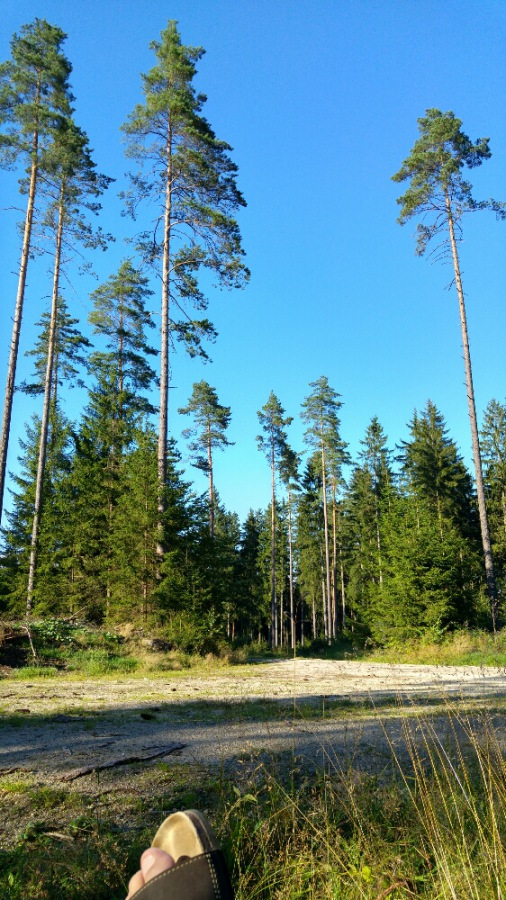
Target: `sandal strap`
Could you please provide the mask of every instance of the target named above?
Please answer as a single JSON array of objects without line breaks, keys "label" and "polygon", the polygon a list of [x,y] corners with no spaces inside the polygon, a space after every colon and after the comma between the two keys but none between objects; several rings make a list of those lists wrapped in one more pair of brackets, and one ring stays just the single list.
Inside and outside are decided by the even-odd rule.
[{"label": "sandal strap", "polygon": [[224,855],[221,850],[217,849],[176,864],[172,867],[149,881],[133,895],[132,900],[234,900],[234,894]]}]

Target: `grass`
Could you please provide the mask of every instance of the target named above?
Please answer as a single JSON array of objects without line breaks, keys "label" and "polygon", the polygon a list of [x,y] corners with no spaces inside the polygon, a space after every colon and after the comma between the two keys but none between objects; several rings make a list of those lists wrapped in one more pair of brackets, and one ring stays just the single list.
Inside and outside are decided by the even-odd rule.
[{"label": "grass", "polygon": [[17,680],[26,680],[28,681],[34,679],[55,677],[58,673],[58,669],[53,666],[31,665],[27,665],[17,669],[12,669],[11,677]]},{"label": "grass", "polygon": [[491,721],[486,715],[477,723],[448,710],[444,740],[431,719],[415,725],[406,720],[404,730],[406,756],[390,745],[392,766],[379,775],[330,756],[318,773],[303,773],[295,759],[287,774],[260,766],[227,813],[241,897],[283,900],[294,897],[331,898],[428,897],[496,899],[506,895],[506,770],[499,741]]},{"label": "grass", "polygon": [[487,632],[464,630],[442,635],[436,639],[430,636],[406,641],[399,645],[367,652],[366,658],[370,661],[397,663],[462,666],[462,665],[506,667],[506,628],[494,635]]},{"label": "grass", "polygon": [[218,832],[231,865],[238,900],[291,900],[295,898],[354,900],[380,900],[418,897],[489,900],[506,897],[506,769],[501,742],[503,735],[487,712],[465,715],[456,707],[447,707],[444,716],[403,720],[403,742],[394,746],[385,722],[388,761],[368,751],[341,759],[328,750],[318,767],[288,753],[276,755],[250,754],[232,769],[214,770],[172,762],[114,771],[105,778],[90,776],[73,785],[41,784],[32,776],[16,773],[0,777],[0,797],[19,825],[0,855],[0,895],[8,900],[64,900],[118,900],[125,897],[128,877],[136,869],[138,857],[163,817],[175,809],[196,807],[206,811]]}]

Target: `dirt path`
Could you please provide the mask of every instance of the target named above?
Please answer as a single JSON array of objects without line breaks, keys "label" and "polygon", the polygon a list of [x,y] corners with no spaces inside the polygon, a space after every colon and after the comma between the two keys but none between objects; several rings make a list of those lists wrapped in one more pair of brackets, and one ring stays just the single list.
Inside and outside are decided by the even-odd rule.
[{"label": "dirt path", "polygon": [[[0,773],[15,769],[37,773],[41,777],[68,779],[88,768],[104,766],[126,757],[179,759],[207,764],[225,764],[251,753],[275,753],[287,749],[315,762],[330,754],[342,760],[350,753],[363,758],[366,768],[373,749],[376,756],[388,750],[383,721],[374,716],[359,719],[355,716],[324,719],[331,700],[380,702],[390,697],[412,705],[420,699],[494,698],[506,696],[506,672],[498,669],[466,667],[435,667],[310,660],[295,660],[259,664],[221,670],[170,673],[164,677],[72,680],[62,677],[26,682],[7,679],[0,682],[0,711],[5,718],[0,731]],[[401,743],[402,719],[388,716],[388,732],[393,743]]]}]

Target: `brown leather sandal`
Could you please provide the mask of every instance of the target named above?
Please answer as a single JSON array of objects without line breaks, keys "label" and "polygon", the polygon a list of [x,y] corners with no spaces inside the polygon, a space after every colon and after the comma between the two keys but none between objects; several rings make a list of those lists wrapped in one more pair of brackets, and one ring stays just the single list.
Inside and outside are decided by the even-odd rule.
[{"label": "brown leather sandal", "polygon": [[195,810],[173,813],[161,824],[151,845],[172,855],[176,865],[152,879],[133,895],[132,900],[234,900],[234,894],[224,856],[218,845],[214,834],[206,818]]}]

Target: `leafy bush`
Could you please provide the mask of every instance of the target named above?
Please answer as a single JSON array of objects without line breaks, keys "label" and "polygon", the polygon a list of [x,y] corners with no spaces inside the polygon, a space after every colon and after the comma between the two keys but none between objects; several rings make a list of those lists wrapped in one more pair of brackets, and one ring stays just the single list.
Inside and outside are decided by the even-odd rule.
[{"label": "leafy bush", "polygon": [[45,620],[33,623],[31,627],[32,637],[37,644],[43,646],[58,646],[65,645],[70,646],[75,643],[75,636],[78,626],[66,620],[51,618]]}]

